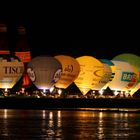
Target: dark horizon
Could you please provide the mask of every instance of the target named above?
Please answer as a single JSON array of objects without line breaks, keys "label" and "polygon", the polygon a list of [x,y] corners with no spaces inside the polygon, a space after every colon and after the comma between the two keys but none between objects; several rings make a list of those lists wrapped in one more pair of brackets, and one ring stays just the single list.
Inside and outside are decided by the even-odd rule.
[{"label": "dark horizon", "polygon": [[[3,16],[5,17],[0,16],[0,23],[5,23],[8,28],[7,29],[9,39],[11,43],[9,43],[10,50],[14,50],[15,46],[17,31],[16,32],[18,25],[22,25],[25,27],[28,39],[28,41],[32,56],[33,57],[40,55],[48,55],[53,56],[61,54],[69,55],[75,57],[75,58],[81,56],[86,55],[90,55],[99,59],[103,58],[110,59],[122,53],[132,53],[137,55],[140,56],[139,45],[140,47],[140,40],[84,40],[87,39],[92,39],[94,34],[92,33],[92,29],[87,27],[87,25],[81,26],[80,24],[64,23],[63,24],[58,22],[53,19],[50,21],[46,21],[43,17],[37,16],[32,17],[32,16],[24,14],[18,15],[18,14],[14,16]],[[104,34],[103,38],[109,37]],[[117,37],[115,36],[111,35],[115,38]],[[77,39],[82,39],[80,40],[75,40]]]},{"label": "dark horizon", "polygon": [[122,53],[132,53],[136,55],[140,56],[139,45],[140,45],[140,41],[138,40],[60,40],[46,41],[44,40],[41,42],[38,40],[34,46],[30,46],[33,57],[40,55],[49,55],[53,56],[61,54],[68,55],[75,57],[75,58],[78,57],[85,55],[89,55],[95,57],[99,59],[105,58],[107,59],[111,59],[117,55],[121,54]]}]

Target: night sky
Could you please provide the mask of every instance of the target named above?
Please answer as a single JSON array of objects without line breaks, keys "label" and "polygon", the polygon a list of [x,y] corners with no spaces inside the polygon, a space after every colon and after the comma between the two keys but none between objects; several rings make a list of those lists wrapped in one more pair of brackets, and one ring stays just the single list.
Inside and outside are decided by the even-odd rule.
[{"label": "night sky", "polygon": [[[41,17],[41,16],[35,14],[29,15],[31,14],[25,15],[27,14],[18,15],[18,14],[14,16],[5,16],[4,20],[3,21],[0,15],[0,21],[7,23],[10,25],[9,27],[14,29],[19,23],[20,25],[19,20],[24,25],[27,31],[28,38],[29,40],[29,44],[32,56],[33,57],[40,55],[48,55],[53,56],[61,54],[69,55],[75,57],[75,58],[81,56],[86,55],[90,55],[100,59],[101,58],[111,59],[117,55],[123,53],[132,53],[140,56],[140,40],[84,40],[85,39],[95,39],[92,37],[93,35],[97,36],[97,39],[101,37],[102,36],[104,38],[108,38],[108,36],[116,38],[121,38],[121,33],[114,35],[116,33],[109,35],[109,32],[103,32],[105,31],[100,32],[98,29],[98,32],[101,36],[96,35],[95,31],[94,29],[98,28],[88,23],[92,23],[87,20],[83,21],[84,20],[79,20],[77,17],[69,19],[63,18],[63,20],[62,20],[59,15],[59,18],[53,17],[45,18],[44,19],[45,15]],[[12,31],[10,34],[11,40],[14,40],[14,34]],[[82,39],[80,40],[75,40],[77,39]],[[16,45],[11,45],[12,47]]]},{"label": "night sky", "polygon": [[31,47],[31,50],[33,57],[40,55],[50,55],[52,56],[62,54],[69,55],[75,57],[75,58],[81,56],[86,55],[90,55],[100,59],[101,58],[111,59],[117,55],[123,53],[132,53],[140,56],[140,41],[138,40],[56,40],[42,41],[42,43],[39,42],[39,40],[35,42],[37,43]]}]

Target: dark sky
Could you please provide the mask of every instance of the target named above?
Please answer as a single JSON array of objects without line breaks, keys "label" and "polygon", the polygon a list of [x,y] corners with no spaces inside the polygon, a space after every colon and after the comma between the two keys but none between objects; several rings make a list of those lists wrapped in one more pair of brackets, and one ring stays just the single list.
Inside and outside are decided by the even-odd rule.
[{"label": "dark sky", "polygon": [[[75,58],[84,55],[89,55],[93,56],[97,58],[104,58],[111,59],[116,55],[123,53],[132,53],[136,54],[140,56],[140,40],[84,40],[85,39],[92,39],[92,34],[96,35],[90,26],[88,21],[84,22],[84,23],[78,20],[62,20],[61,22],[56,18],[49,18],[49,20],[45,19],[44,18],[39,16],[35,18],[27,18],[27,14],[25,17],[26,17],[24,23],[26,26],[28,32],[28,36],[30,41],[30,46],[31,52],[33,57],[40,55],[50,55],[52,56],[62,54],[69,55],[75,57]],[[18,16],[14,18],[10,15],[7,21],[8,21],[9,25],[13,26],[13,29],[16,24],[17,24],[17,20],[20,20]],[[103,36],[103,38],[107,38],[109,33],[106,32],[102,35],[103,31],[101,32],[97,31]],[[115,34],[110,34],[110,38],[112,36],[115,38],[117,38],[116,36],[121,36],[121,33],[115,35],[115,37],[113,35]],[[13,40],[14,36],[12,32],[11,35],[11,40]],[[79,39],[79,38],[83,40],[73,40],[71,39]],[[96,29],[95,25],[94,27],[93,25],[94,29]],[[0,20],[1,22],[1,17]]]},{"label": "dark sky", "polygon": [[37,56],[38,55],[50,55],[52,56],[62,54],[69,55],[74,57],[78,57],[84,55],[90,55],[100,59],[101,58],[111,59],[115,56],[122,53],[131,53],[136,54],[140,56],[140,41],[138,40],[48,40],[50,41],[44,40],[46,41],[42,41],[42,43],[36,41],[37,43],[31,48],[33,57]]}]

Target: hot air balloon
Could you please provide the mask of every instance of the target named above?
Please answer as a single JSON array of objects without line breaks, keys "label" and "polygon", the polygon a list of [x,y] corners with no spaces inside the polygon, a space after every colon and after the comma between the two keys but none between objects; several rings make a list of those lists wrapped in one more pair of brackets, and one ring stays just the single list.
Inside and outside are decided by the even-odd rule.
[{"label": "hot air balloon", "polygon": [[[103,64],[103,75],[101,79],[97,85],[95,87],[94,85],[94,90],[101,90],[109,81],[112,75],[112,71],[110,66],[108,64],[104,63]],[[101,59],[101,61],[102,61],[102,60]]]},{"label": "hot air balloon", "polygon": [[50,56],[40,56],[33,58],[29,63],[27,67],[27,72],[31,80],[35,85],[38,89],[41,89],[45,91],[46,89],[50,89],[60,78],[62,70],[62,66],[60,62],[55,58]]},{"label": "hot air balloon", "polygon": [[128,63],[124,61],[116,61],[112,60],[113,64],[114,63],[116,67],[116,72],[113,80],[109,83],[109,87],[111,90],[118,91],[125,91],[124,88],[130,83],[131,79],[132,78],[134,74],[134,70],[133,70],[131,65]]},{"label": "hot air balloon", "polygon": [[76,80],[74,81],[77,87],[79,88],[83,95],[85,95],[89,90],[93,89],[96,84],[100,81],[103,75],[103,65],[104,67],[103,63],[102,63],[97,59],[91,56],[82,56],[75,59],[79,62],[80,66],[80,72]]},{"label": "hot air balloon", "polygon": [[[129,88],[130,92],[128,92],[132,95],[140,88],[140,57],[134,54],[128,53],[123,53],[125,54],[121,54],[114,57],[113,60],[123,60],[130,63],[132,65],[133,65],[134,70],[136,75],[137,78],[138,76],[137,84],[135,84],[130,90]],[[138,69],[139,70],[139,74],[137,74],[137,70],[135,69]],[[134,68],[135,67],[137,68]]]},{"label": "hot air balloon", "polygon": [[9,89],[13,87],[21,77],[23,73],[24,69],[24,65],[23,62],[21,62],[19,58],[15,56],[5,55],[0,55],[0,88]]},{"label": "hot air balloon", "polygon": [[107,64],[111,69],[111,73],[112,73],[110,78],[108,82],[103,86],[102,90],[105,90],[108,86],[109,84],[113,79],[115,75],[116,69],[116,67],[113,63],[113,62],[107,59],[101,59],[101,62]]},{"label": "hot air balloon", "polygon": [[80,71],[80,66],[76,59],[75,59],[72,57],[64,55],[58,55],[54,57],[62,64],[62,73],[60,78],[55,85],[57,88],[61,88],[65,89],[77,78]]},{"label": "hot air balloon", "polygon": [[139,69],[140,69],[140,57],[134,54],[127,53],[123,53],[125,54],[121,54],[116,56],[111,60],[120,60],[121,61],[122,60],[127,62],[133,65]]}]

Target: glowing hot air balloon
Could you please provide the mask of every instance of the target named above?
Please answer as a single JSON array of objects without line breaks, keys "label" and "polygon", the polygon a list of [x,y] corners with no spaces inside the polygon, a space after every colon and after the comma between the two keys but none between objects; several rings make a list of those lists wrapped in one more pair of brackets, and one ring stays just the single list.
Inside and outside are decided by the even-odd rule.
[{"label": "glowing hot air balloon", "polygon": [[131,65],[132,69],[133,69],[134,73],[130,81],[127,86],[122,90],[125,90],[127,94],[128,92],[132,97],[133,93],[131,91],[135,88],[138,83],[139,75],[139,71],[135,66]]},{"label": "glowing hot air balloon", "polygon": [[134,72],[131,65],[128,63],[124,61],[111,61],[115,64],[116,68],[116,72],[114,78],[109,84],[109,86],[111,90],[120,91],[125,91],[124,89],[130,82],[134,74]]},{"label": "glowing hot air balloon", "polygon": [[108,64],[104,63],[102,64],[104,64],[103,67],[103,75],[101,79],[98,84],[94,86],[94,90],[101,90],[109,81],[112,75],[112,71],[110,66]]},{"label": "glowing hot air balloon", "polygon": [[55,85],[57,88],[61,88],[65,89],[77,78],[80,71],[80,66],[76,59],[73,58],[69,56],[63,55],[59,55],[54,57],[62,64],[62,73],[60,78]]},{"label": "glowing hot air balloon", "polygon": [[40,56],[33,58],[29,63],[27,67],[27,72],[31,80],[35,85],[38,89],[43,89],[41,90],[49,89],[59,80],[61,75],[62,69],[61,63],[55,58],[54,57],[46,56]]},{"label": "glowing hot air balloon", "polygon": [[0,55],[0,88],[9,89],[13,87],[21,77],[23,73],[24,69],[24,66],[23,62],[20,61],[18,57],[14,56],[6,55]]},{"label": "glowing hot air balloon", "polygon": [[80,72],[77,79],[74,81],[76,85],[81,91],[84,96],[89,90],[93,89],[96,84],[100,81],[103,75],[103,65],[104,67],[103,63],[102,63],[97,59],[91,56],[82,56],[75,59],[79,62],[80,66]]},{"label": "glowing hot air balloon", "polygon": [[[107,59],[101,59],[102,62],[108,65],[111,69],[111,73],[112,73],[110,78],[108,82],[106,83],[102,89],[103,90],[105,90],[108,86],[109,84],[113,79],[115,75],[116,69],[116,67],[113,63],[113,62]],[[110,76],[109,74],[108,76]]]},{"label": "glowing hot air balloon", "polygon": [[[128,62],[132,65],[133,65],[134,70],[136,75],[135,75],[137,79],[138,76],[137,84],[136,84],[130,89],[128,90],[131,92],[128,92],[132,95],[140,88],[140,57],[134,54],[128,53],[123,53],[125,54],[121,54],[114,57],[113,60],[122,60]],[[139,74],[137,74],[137,70],[135,69],[138,69],[139,70]]]}]

